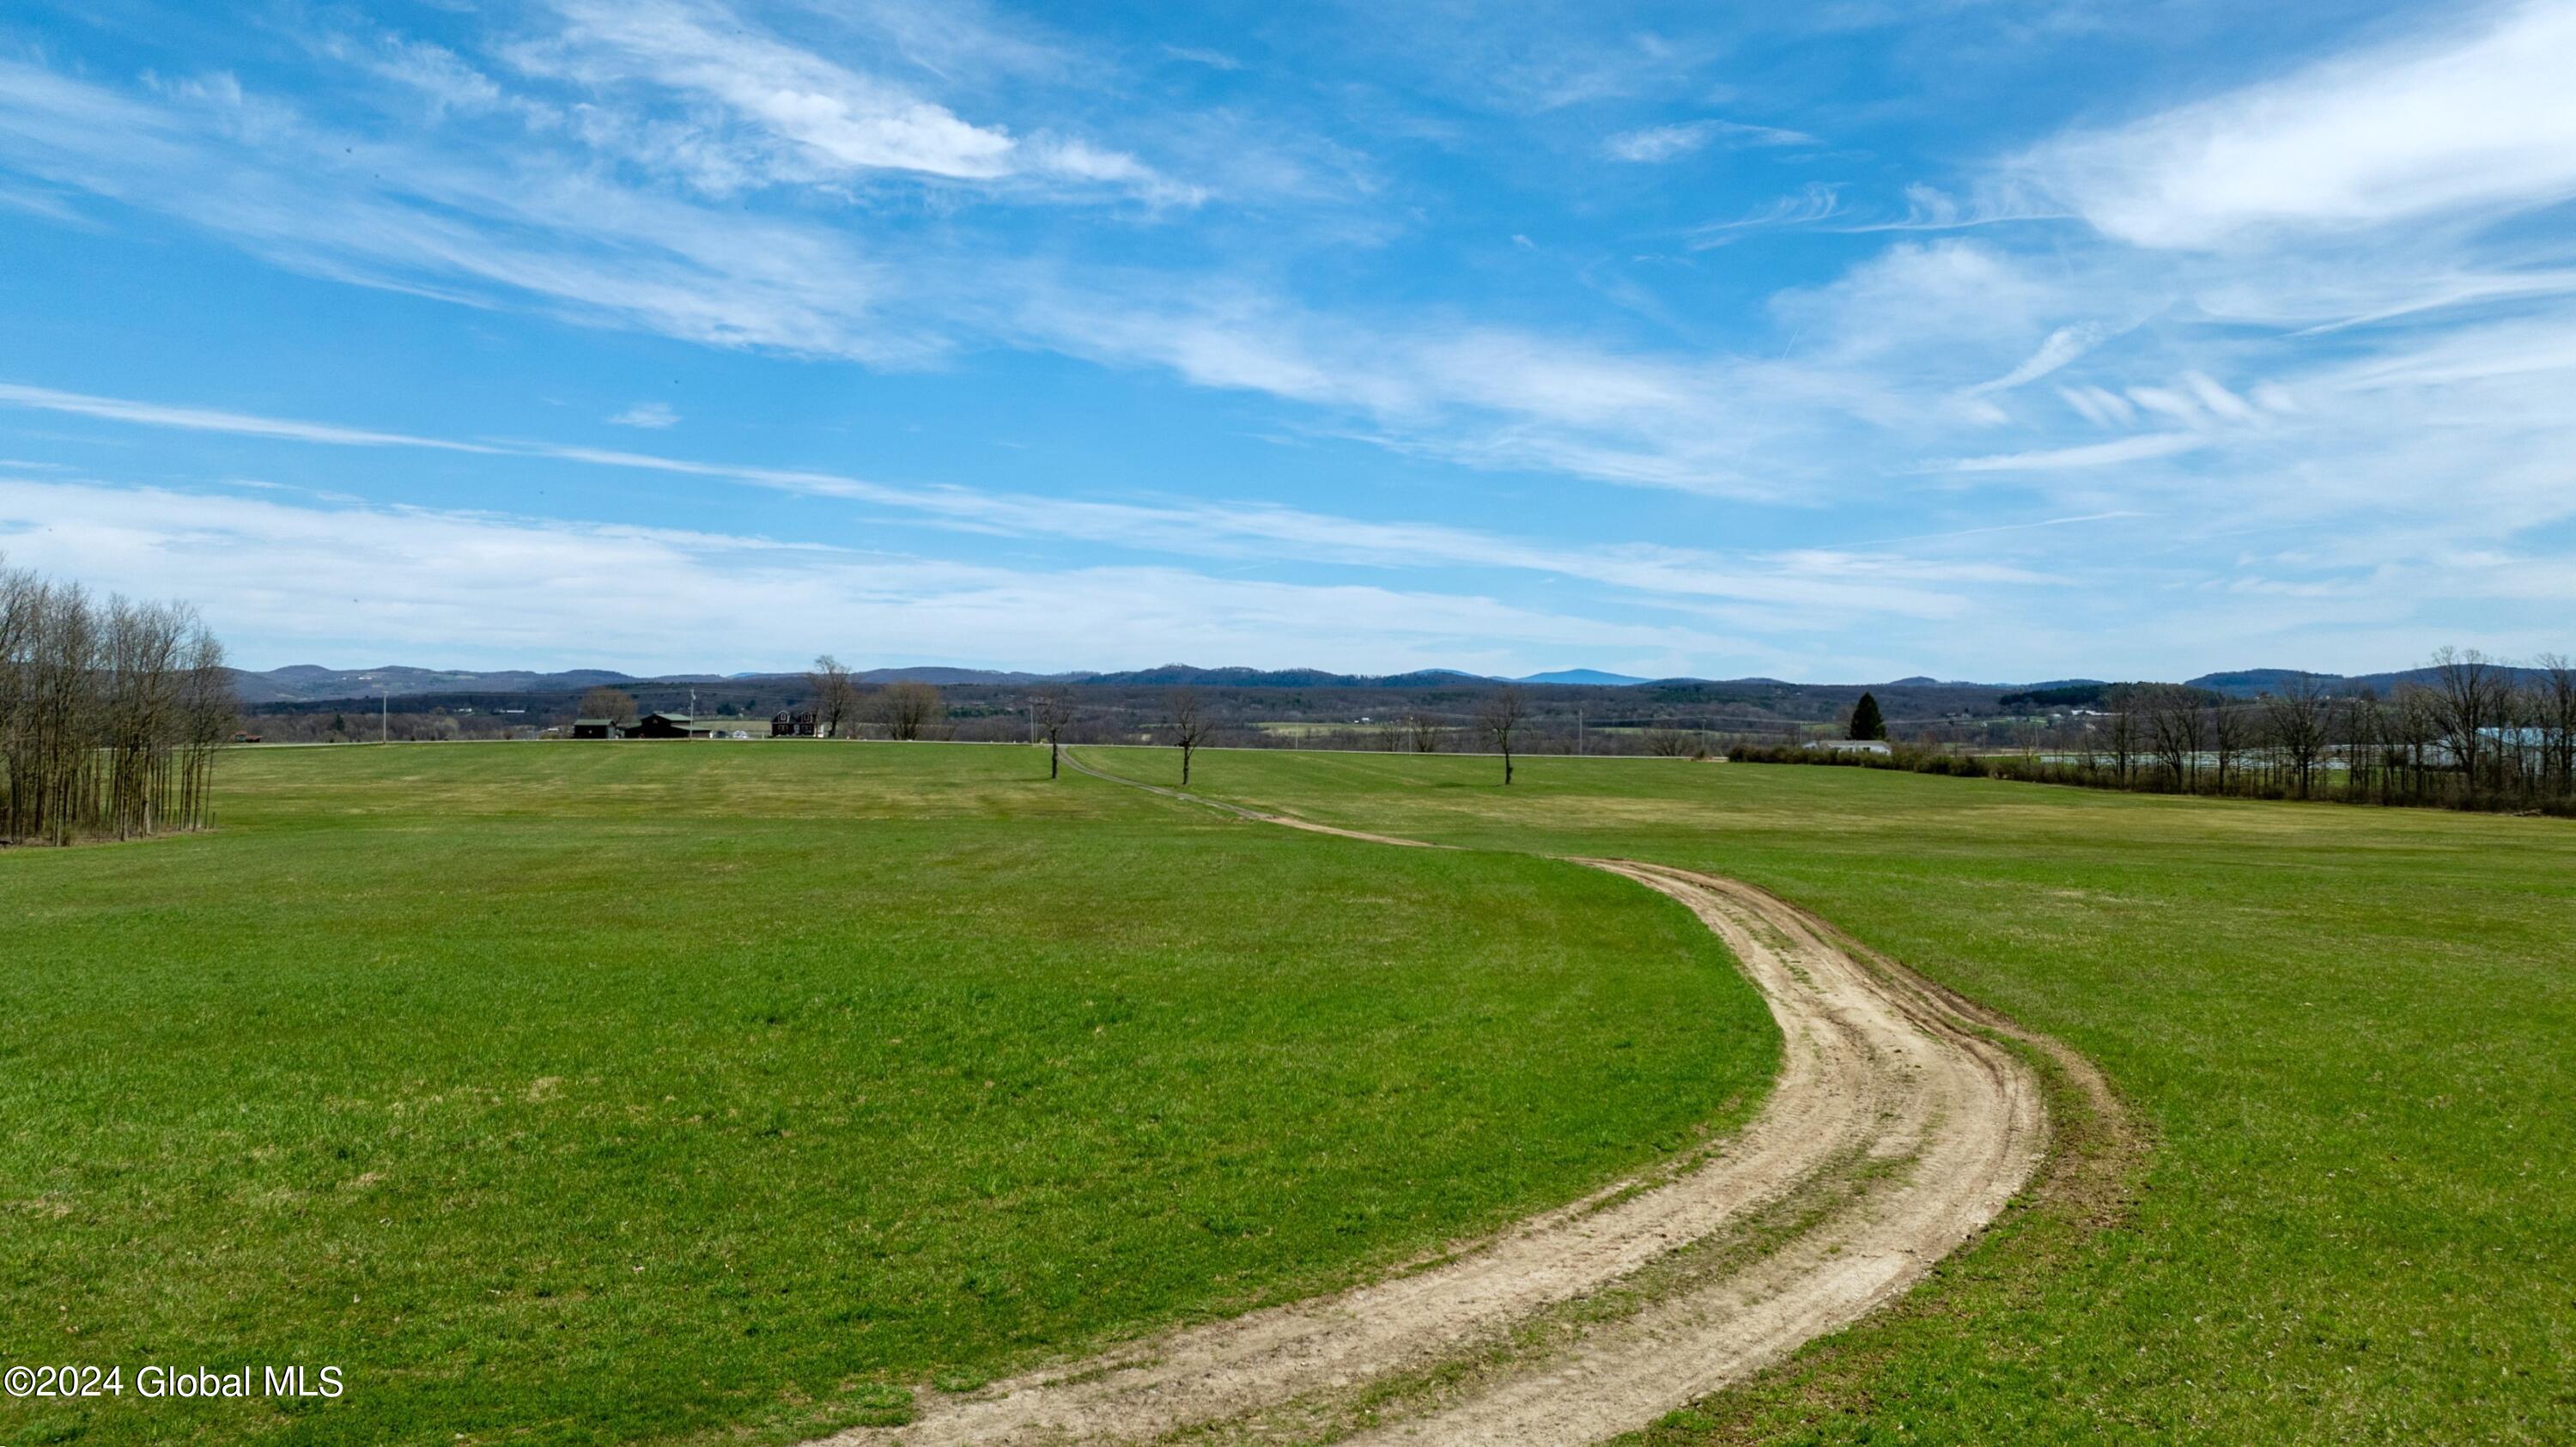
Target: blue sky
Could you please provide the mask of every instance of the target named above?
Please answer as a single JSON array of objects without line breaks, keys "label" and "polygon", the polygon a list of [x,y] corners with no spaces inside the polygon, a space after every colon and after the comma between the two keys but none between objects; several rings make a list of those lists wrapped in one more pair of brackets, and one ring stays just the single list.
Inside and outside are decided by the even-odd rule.
[{"label": "blue sky", "polygon": [[883,0],[758,6],[699,0],[197,6],[21,3],[0,14],[0,549],[16,564],[201,606],[246,665],[614,666],[638,671],[791,668],[811,656],[1046,669],[1209,663],[1802,678],[2179,676],[2222,667],[2403,667],[2446,642],[2518,657],[2576,642],[2576,5],[2116,3],[1046,6]]}]

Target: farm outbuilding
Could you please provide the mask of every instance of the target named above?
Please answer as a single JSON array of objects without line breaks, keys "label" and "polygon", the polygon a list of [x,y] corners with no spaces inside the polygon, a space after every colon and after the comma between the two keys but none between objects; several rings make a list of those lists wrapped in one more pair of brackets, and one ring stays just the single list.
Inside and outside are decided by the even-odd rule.
[{"label": "farm outbuilding", "polygon": [[569,736],[575,739],[613,739],[627,736],[630,727],[614,719],[604,717],[576,718]]},{"label": "farm outbuilding", "polygon": [[689,714],[656,711],[645,715],[630,732],[632,737],[651,739],[686,738],[705,738],[714,736],[716,731],[712,726],[700,724]]},{"label": "farm outbuilding", "polygon": [[1807,741],[1803,746],[1807,749],[1839,753],[1863,753],[1888,756],[1892,751],[1890,745],[1884,740],[1820,739]]}]

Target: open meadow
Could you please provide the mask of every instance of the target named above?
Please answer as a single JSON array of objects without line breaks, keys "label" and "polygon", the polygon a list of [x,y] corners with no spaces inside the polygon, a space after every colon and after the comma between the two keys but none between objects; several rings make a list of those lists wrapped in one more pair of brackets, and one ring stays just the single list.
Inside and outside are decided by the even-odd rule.
[{"label": "open meadow", "polygon": [[[1493,758],[1223,751],[1200,756],[1195,792],[1334,825],[1491,850],[1632,857],[1744,879],[1811,909],[1883,952],[2084,1052],[2125,1097],[2137,1138],[2109,1140],[2076,1118],[2051,1184],[1896,1309],[1643,1436],[1658,1447],[1715,1441],[1958,1442],[2091,1440],[2559,1442],[2576,1434],[2576,1111],[2576,828],[2558,820],[2118,795],[2036,785],[1879,772],[1653,760],[1529,759],[1507,791]],[[1168,754],[1098,748],[1084,757],[1123,775],[1169,784]]]},{"label": "open meadow", "polygon": [[[791,1440],[835,1425],[896,1419],[912,1385],[963,1388],[1035,1358],[1344,1284],[1581,1193],[1742,1119],[1761,1099],[1778,1053],[1771,1023],[1724,951],[1681,907],[1599,873],[1523,856],[1387,850],[1233,821],[1071,772],[1051,783],[1042,751],[972,746],[493,744],[229,751],[222,760],[220,831],[143,843],[0,852],[0,1314],[11,1362],[123,1363],[122,1399],[0,1402],[0,1442],[575,1443]],[[336,1364],[347,1385],[339,1401],[139,1402],[135,1368]]]},{"label": "open meadow", "polygon": [[[1068,770],[1023,747],[771,744],[355,746],[227,753],[219,833],[0,856],[0,1317],[18,1361],[336,1364],[349,1385],[339,1401],[0,1403],[0,1442],[772,1442],[905,1417],[916,1388],[943,1399],[1028,1366],[1360,1282],[1723,1136],[1763,1103],[1782,1045],[1728,951],[1673,899],[1549,856],[1630,858],[1756,884],[2098,1063],[2125,1104],[2124,1123],[2055,1081],[2056,1153],[2018,1205],[1893,1307],[1638,1435],[1641,1443],[2123,1440],[2552,1442],[2576,1433],[2575,1167],[2568,1040],[2576,1038],[2576,829],[2555,820],[2127,795],[1899,773],[1638,759],[1529,759],[1507,790],[1491,757],[1203,750],[1193,793],[1314,823],[1456,846],[1413,850],[1287,829]],[[1086,746],[1078,763],[1168,788],[1174,751]],[[1608,1296],[1628,1308],[1661,1288],[1653,1271]],[[1538,1332],[1510,1348],[1541,1364],[1564,1343]]]}]

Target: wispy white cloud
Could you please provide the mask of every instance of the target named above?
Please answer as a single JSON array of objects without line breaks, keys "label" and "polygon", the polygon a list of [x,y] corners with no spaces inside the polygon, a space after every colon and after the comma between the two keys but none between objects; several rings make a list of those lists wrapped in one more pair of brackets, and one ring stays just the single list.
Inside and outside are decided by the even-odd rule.
[{"label": "wispy white cloud", "polygon": [[[257,640],[262,665],[390,647],[452,663],[793,668],[816,651],[900,638],[899,652],[871,647],[871,660],[960,662],[1045,669],[1145,666],[1184,657],[1385,670],[1514,662],[1572,648],[1691,653],[1710,642],[1699,629],[1533,610],[1474,595],[1227,578],[1162,567],[1001,568],[699,532],[403,507],[311,507],[260,498],[0,479],[0,541],[16,560],[150,597],[176,592],[205,600],[218,629]],[[634,580],[650,577],[663,607],[635,609]]]},{"label": "wispy white cloud", "polygon": [[1838,214],[1842,210],[1841,188],[1831,183],[1810,182],[1796,192],[1780,197],[1734,220],[1703,224],[1693,232],[1692,248],[1702,250],[1733,243],[1748,231],[1810,224]]},{"label": "wispy white cloud", "polygon": [[[275,107],[249,108],[236,91],[183,104],[136,99],[30,67],[0,61],[0,157],[132,205],[163,207],[279,262],[327,276],[487,306],[525,299],[580,320],[647,329],[688,340],[913,366],[939,358],[960,332],[1126,366],[1168,367],[1196,384],[1246,390],[1363,416],[1353,434],[1479,466],[1547,469],[1635,484],[1741,494],[1778,491],[1740,466],[1754,395],[1779,368],[1622,354],[1602,344],[1492,327],[1460,328],[1448,317],[1389,318],[1321,313],[1227,282],[1098,271],[1068,280],[1016,258],[904,259],[869,257],[845,233],[796,219],[756,216],[620,185],[585,168],[539,161],[504,173],[393,143],[345,144]],[[1064,168],[1116,171],[1118,156],[1058,149]]]},{"label": "wispy white cloud", "polygon": [[2213,248],[2287,231],[2349,230],[2442,213],[2548,205],[2576,195],[2576,107],[2567,103],[2569,75],[2576,74],[2576,7],[2563,0],[2527,0],[2500,12],[2456,19],[2438,32],[2314,65],[2293,74],[2112,129],[2049,141],[2026,156],[2016,170],[2110,236],[2145,247]]},{"label": "wispy white cloud", "polygon": [[2097,426],[2126,426],[2134,420],[2137,408],[2127,398],[2096,385],[2058,388],[2058,392],[2068,405]]},{"label": "wispy white cloud", "polygon": [[2009,372],[1966,389],[1966,393],[1973,396],[2008,391],[2054,372],[2080,357],[2100,343],[2109,332],[2109,328],[2099,323],[2084,323],[2054,328],[2036,351]]},{"label": "wispy white cloud", "polygon": [[767,179],[802,182],[872,171],[906,172],[954,181],[992,182],[1018,175],[1117,187],[1161,203],[1191,204],[1205,197],[1202,189],[1170,180],[1137,158],[1075,137],[1015,135],[1004,126],[974,122],[884,76],[868,74],[785,41],[711,0],[556,0],[567,25],[557,34],[513,48],[513,59],[528,72],[596,87],[642,83],[712,104],[764,144],[751,148]]},{"label": "wispy white cloud", "polygon": [[245,102],[232,87],[163,102],[130,97],[18,62],[0,61],[0,161],[129,205],[168,211],[290,267],[330,277],[482,305],[528,298],[582,319],[644,328],[693,341],[897,361],[923,358],[936,344],[874,315],[883,273],[842,236],[792,222],[715,212],[557,164],[493,170],[397,143],[375,143],[313,130],[288,110]]},{"label": "wispy white cloud", "polygon": [[[1665,206],[1613,244],[1577,206],[1538,226],[1476,213],[1479,264],[1516,225],[1546,244],[1508,257],[1516,291],[1480,290],[1472,269],[1409,286],[1448,242],[1404,146],[1468,167],[1510,126],[1597,138],[1581,117],[1537,113],[1587,98],[1729,108],[1680,41],[1633,32],[1551,49],[1542,23],[1516,15],[1405,72],[1437,106],[1357,83],[1302,112],[1253,93],[1264,72],[1185,76],[1143,44],[1087,52],[974,4],[869,3],[755,12],[701,0],[567,4],[443,29],[455,49],[360,37],[335,55],[364,91],[279,101],[274,67],[127,85],[97,67],[0,62],[0,162],[11,187],[94,222],[148,209],[307,274],[717,346],[970,373],[992,349],[1043,351],[1243,395],[1249,431],[1304,442],[1358,439],[1406,456],[1514,475],[1427,486],[1421,512],[1502,496],[1523,535],[1206,497],[1035,497],[1045,483],[965,490],[471,435],[431,438],[20,388],[0,399],[93,418],[343,446],[419,446],[787,489],[920,526],[1136,555],[1455,574],[1500,593],[1542,577],[1702,626],[1795,631],[1854,617],[1976,632],[2010,590],[2117,566],[2170,593],[2216,594],[2240,568],[2287,598],[2355,584],[2287,551],[2253,564],[2227,531],[2419,537],[2407,578],[2434,586],[2462,558],[2526,555],[2520,538],[2576,512],[2576,425],[2563,404],[2576,333],[2576,256],[2538,208],[2566,195],[2564,149],[2501,135],[2495,115],[2530,99],[2567,2],[2484,11],[2450,30],[2048,142],[1964,176],[1943,161],[1886,204],[1861,180],[1817,184],[1679,238]],[[2153,567],[2062,528],[1952,529],[1978,557],[1925,558],[1946,544],[1797,548],[1860,498],[1909,527],[1983,515],[2159,519]],[[1839,240],[1789,269],[1704,249],[1767,227],[1920,233]],[[1759,139],[1733,131],[1630,132],[1640,162]],[[1681,547],[1597,541],[1593,515],[1665,518]],[[2352,110],[2377,86],[2423,124],[2403,136]],[[1605,480],[1693,493],[1596,507],[1584,489]],[[1242,112],[1170,115],[1174,90],[1244,98]],[[2087,637],[1986,629],[2075,663]],[[1572,258],[1593,295],[1538,292],[1546,268]],[[1548,539],[1542,499],[1581,515],[1577,542]],[[1151,204],[1166,183],[1205,187],[1200,207]],[[2566,107],[2540,106],[2531,134],[2557,138]],[[1597,262],[1642,235],[1658,255]],[[1340,129],[1298,132],[1327,108]]]},{"label": "wispy white cloud", "polygon": [[83,394],[18,384],[0,383],[0,404],[151,426],[346,446],[395,446],[490,454],[503,449],[482,444],[276,418],[214,409],[179,406]]},{"label": "wispy white cloud", "polygon": [[616,449],[534,442],[462,442],[0,384],[0,403],[150,426],[336,445],[433,448],[718,480],[896,510],[946,528],[979,534],[1052,537],[1148,552],[1234,559],[1281,559],[1386,570],[1459,569],[1565,577],[1602,585],[1654,604],[1742,603],[1803,610],[1814,619],[1866,616],[1927,618],[1958,616],[1965,602],[1930,585],[1959,581],[2045,583],[2047,578],[1998,570],[1971,574],[1894,555],[1841,551],[1827,568],[1811,553],[1723,553],[1651,544],[1564,545],[1436,524],[1374,521],[1262,503],[1180,499],[1151,503],[1039,497],[958,487],[903,486],[825,471],[703,461]]},{"label": "wispy white cloud", "polygon": [[1211,48],[1178,45],[1166,43],[1159,47],[1162,53],[1178,60],[1220,71],[1237,71],[1244,68],[1243,62],[1228,53]]},{"label": "wispy white cloud", "polygon": [[1855,217],[1836,228],[1851,233],[1959,230],[2008,223],[2059,220],[2069,215],[2063,205],[2050,203],[2032,192],[2026,183],[2007,176],[1983,177],[1973,192],[1963,197],[1924,183],[1912,183],[1903,188],[1905,211],[1902,216]]},{"label": "wispy white cloud", "polygon": [[1815,137],[1798,131],[1716,119],[1702,119],[1635,129],[1612,135],[1602,144],[1605,154],[1622,161],[1652,164],[1672,161],[1718,144],[1727,148],[1811,146],[1821,144]]},{"label": "wispy white cloud", "polygon": [[2169,432],[2141,435],[2107,442],[1956,459],[1934,465],[1932,470],[1959,473],[2009,472],[2052,472],[2101,467],[2175,455],[2209,446],[2210,438],[2195,432]]},{"label": "wispy white cloud", "polygon": [[670,428],[680,420],[679,415],[669,404],[658,401],[647,401],[633,404],[606,419],[610,424],[644,429],[661,430]]}]

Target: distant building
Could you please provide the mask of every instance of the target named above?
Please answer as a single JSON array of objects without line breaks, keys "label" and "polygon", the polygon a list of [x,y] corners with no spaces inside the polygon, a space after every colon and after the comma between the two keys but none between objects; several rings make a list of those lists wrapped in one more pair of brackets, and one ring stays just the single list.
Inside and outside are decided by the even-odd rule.
[{"label": "distant building", "polygon": [[1890,744],[1883,740],[1820,739],[1807,741],[1805,748],[1842,753],[1857,752],[1884,755],[1891,754]]},{"label": "distant building", "polygon": [[799,711],[783,711],[774,715],[771,721],[771,737],[815,737],[818,733],[817,714],[811,710]]},{"label": "distant building", "polygon": [[570,733],[573,739],[612,739],[626,737],[629,731],[627,726],[614,719],[603,717],[593,718],[577,718]]},{"label": "distant building", "polygon": [[698,738],[712,737],[716,731],[712,726],[700,724],[689,714],[655,711],[644,716],[632,730],[630,736],[645,739]]}]

